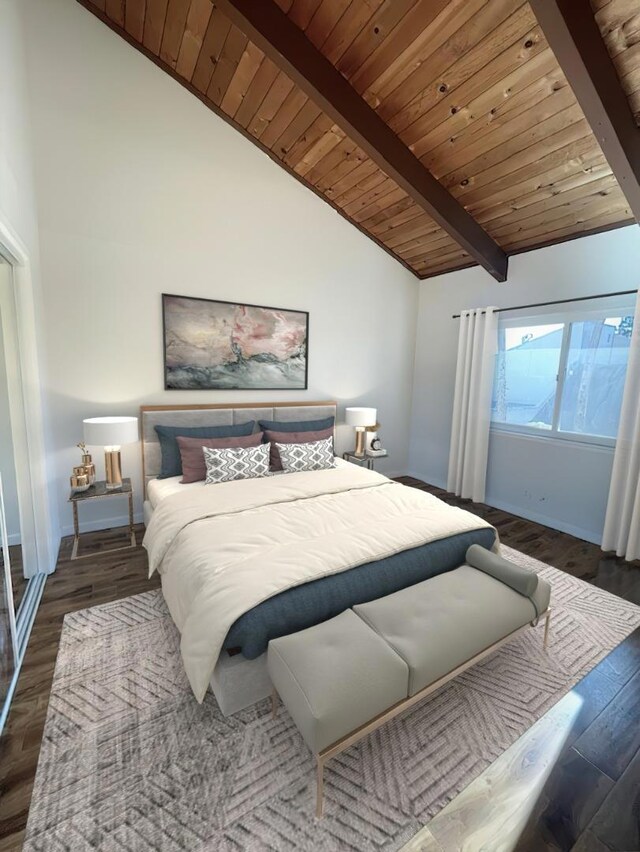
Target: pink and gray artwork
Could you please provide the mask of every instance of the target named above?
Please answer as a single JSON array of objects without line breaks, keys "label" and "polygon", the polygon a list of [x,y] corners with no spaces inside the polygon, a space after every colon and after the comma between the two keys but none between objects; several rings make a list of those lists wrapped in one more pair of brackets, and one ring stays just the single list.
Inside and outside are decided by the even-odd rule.
[{"label": "pink and gray artwork", "polygon": [[305,389],[307,385],[307,353],[308,313],[304,312],[170,295],[163,295],[165,364],[165,389]]}]

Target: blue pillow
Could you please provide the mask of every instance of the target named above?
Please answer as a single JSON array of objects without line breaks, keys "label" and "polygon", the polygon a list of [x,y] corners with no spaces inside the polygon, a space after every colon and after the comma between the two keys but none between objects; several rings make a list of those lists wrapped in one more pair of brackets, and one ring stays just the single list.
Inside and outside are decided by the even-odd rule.
[{"label": "blue pillow", "polygon": [[317,431],[335,427],[335,417],[331,416],[323,419],[307,421],[270,421],[262,420],[258,421],[260,429],[263,431],[267,430],[281,432],[296,432]]},{"label": "blue pillow", "polygon": [[234,425],[190,427],[158,426],[154,427],[158,435],[161,451],[161,471],[157,478],[162,479],[182,475],[182,462],[178,444],[176,440],[176,436],[210,438],[221,438],[251,435],[254,429],[255,421],[252,420],[242,424]]}]

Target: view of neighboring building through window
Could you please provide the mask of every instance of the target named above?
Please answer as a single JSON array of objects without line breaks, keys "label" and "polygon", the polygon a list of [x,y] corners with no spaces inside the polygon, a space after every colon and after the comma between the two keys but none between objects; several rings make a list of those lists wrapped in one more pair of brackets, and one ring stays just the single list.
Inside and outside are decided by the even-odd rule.
[{"label": "view of neighboring building through window", "polygon": [[492,407],[492,422],[514,431],[537,432],[542,430],[560,437],[583,436],[613,440],[617,433],[633,320],[631,315],[612,317],[592,315],[572,321],[534,324],[523,319],[522,325],[501,327],[499,331],[499,350],[496,362]]}]

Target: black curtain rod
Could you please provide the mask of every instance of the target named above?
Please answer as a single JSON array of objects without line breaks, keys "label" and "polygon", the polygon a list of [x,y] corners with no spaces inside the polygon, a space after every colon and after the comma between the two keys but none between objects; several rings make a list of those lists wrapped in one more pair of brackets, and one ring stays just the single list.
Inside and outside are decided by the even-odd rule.
[{"label": "black curtain rod", "polygon": [[[495,313],[499,313],[507,311],[522,310],[532,308],[563,304],[618,296],[630,295],[639,293],[637,289],[629,290],[574,298],[523,305],[496,309]],[[461,314],[456,314],[452,315],[452,319],[460,318]]]}]

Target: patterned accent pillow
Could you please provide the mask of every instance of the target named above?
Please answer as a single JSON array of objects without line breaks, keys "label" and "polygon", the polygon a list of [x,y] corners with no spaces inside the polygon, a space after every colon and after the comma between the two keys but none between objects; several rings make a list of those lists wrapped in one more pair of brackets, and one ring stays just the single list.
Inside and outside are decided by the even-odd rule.
[{"label": "patterned accent pillow", "polygon": [[327,438],[316,442],[284,444],[275,442],[285,473],[327,469],[335,467],[332,438]]},{"label": "patterned accent pillow", "polygon": [[245,448],[216,448],[203,447],[204,458],[207,472],[205,484],[211,484],[243,479],[263,477],[269,475],[269,444],[263,444],[255,447]]},{"label": "patterned accent pillow", "polygon": [[310,443],[315,442],[329,438],[333,439],[334,429],[332,426],[327,429],[314,431],[292,432],[280,432],[268,431],[259,434],[264,434],[266,440],[270,442],[270,463],[272,471],[282,471],[283,469],[279,454],[277,448],[278,443],[290,444],[293,443]]},{"label": "patterned accent pillow", "polygon": [[181,436],[175,436],[180,452],[183,475],[181,483],[185,484],[206,479],[206,466],[203,451],[204,447],[215,449],[242,448],[259,446],[262,442],[264,432],[259,432],[252,435],[223,438],[193,438]]}]

